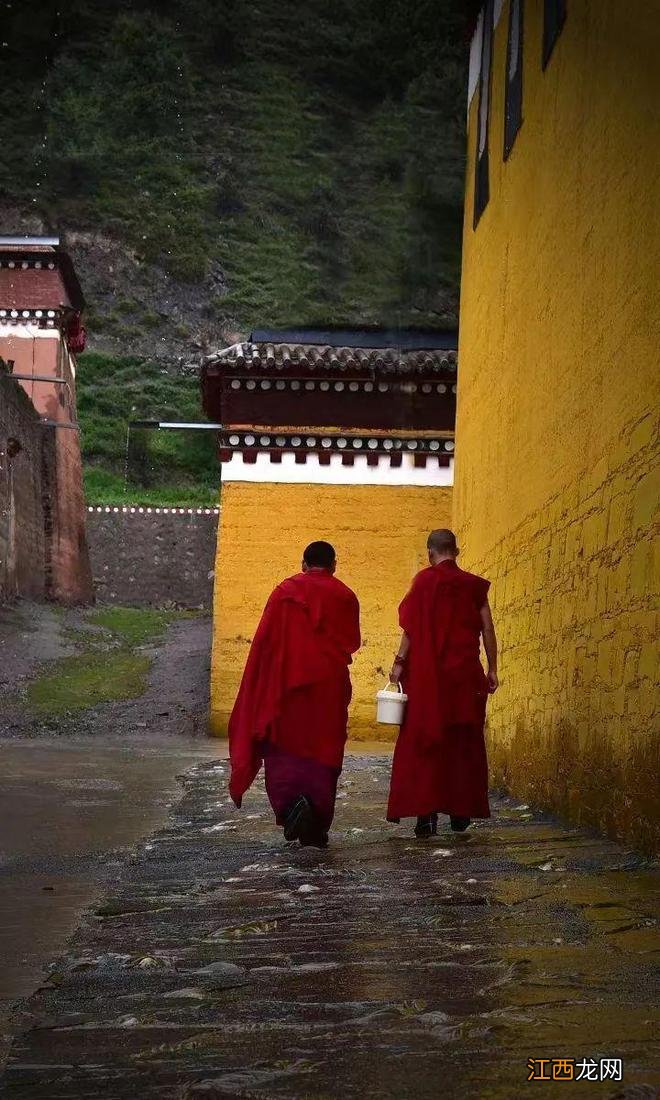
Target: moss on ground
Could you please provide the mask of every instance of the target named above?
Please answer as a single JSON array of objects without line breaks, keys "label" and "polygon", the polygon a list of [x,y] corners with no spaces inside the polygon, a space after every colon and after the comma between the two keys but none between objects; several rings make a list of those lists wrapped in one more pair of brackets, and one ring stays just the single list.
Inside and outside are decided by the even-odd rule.
[{"label": "moss on ground", "polygon": [[163,610],[112,606],[96,611],[89,616],[88,621],[108,629],[125,644],[129,646],[139,646],[162,637],[168,625],[175,619],[184,616],[186,612],[180,612]]},{"label": "moss on ground", "polygon": [[[139,697],[146,690],[151,661],[150,655],[140,651],[140,647],[162,637],[171,622],[195,613],[116,606],[95,610],[86,616],[88,623],[104,628],[103,636],[78,630],[74,632],[76,642],[81,646],[79,652],[55,663],[28,685],[25,695],[27,705],[42,717],[63,715],[68,712],[88,709],[102,703]],[[107,647],[109,640],[114,648]]]},{"label": "moss on ground", "polygon": [[26,694],[29,705],[41,715],[58,715],[74,710],[87,709],[101,703],[122,699],[139,697],[145,690],[151,662],[148,656],[125,649],[110,653],[103,651],[95,651],[69,657],[57,663],[56,670],[40,677],[28,686]]}]

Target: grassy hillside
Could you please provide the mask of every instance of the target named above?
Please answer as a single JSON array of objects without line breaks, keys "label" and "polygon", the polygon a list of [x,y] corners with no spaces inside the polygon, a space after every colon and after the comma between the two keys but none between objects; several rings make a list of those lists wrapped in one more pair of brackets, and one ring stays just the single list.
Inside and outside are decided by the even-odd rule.
[{"label": "grassy hillside", "polygon": [[[256,324],[320,323],[436,324],[455,320],[458,297],[463,162],[464,56],[462,0],[259,0],[42,0],[36,4],[10,4],[3,16],[3,79],[0,88],[5,133],[0,148],[0,211],[8,229],[59,230],[75,258],[88,299],[91,347],[111,357],[148,359],[153,413],[160,401],[174,408],[170,383],[162,373]],[[106,384],[93,360],[81,360],[82,416],[88,416]],[[128,360],[105,373],[127,379]],[[119,470],[120,454],[94,458]],[[108,429],[108,438],[123,435],[123,425]],[[108,400],[105,417],[117,417]]]},{"label": "grassy hillside", "polygon": [[128,421],[157,419],[191,421],[200,420],[198,380],[196,376],[176,374],[154,363],[133,357],[115,358],[88,351],[81,361],[78,390],[78,409],[85,466],[84,474],[87,499],[96,503],[119,503],[129,500],[146,504],[217,504],[219,475],[216,454],[215,432],[128,430]]}]

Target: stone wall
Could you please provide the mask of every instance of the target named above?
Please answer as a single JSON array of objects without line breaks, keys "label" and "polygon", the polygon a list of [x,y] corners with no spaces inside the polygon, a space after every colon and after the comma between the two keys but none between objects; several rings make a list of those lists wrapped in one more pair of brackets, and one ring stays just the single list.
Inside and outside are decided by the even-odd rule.
[{"label": "stone wall", "polygon": [[197,608],[211,608],[218,509],[177,509],[97,506],[87,509],[87,531],[97,602],[139,606]]},{"label": "stone wall", "polygon": [[349,736],[359,739],[389,739],[396,728],[376,725],[376,693],[385,683],[400,636],[397,608],[415,573],[427,563],[426,540],[430,530],[451,525],[452,488],[394,486],[225,483],[223,487],[222,510],[218,541],[214,606],[214,630],[211,677],[211,721],[213,733],[224,736],[252,638],[268,596],[278,582],[299,570],[304,546],[316,539],[327,539],[335,546],[338,561],[337,576],[355,590],[361,605],[362,646],[352,665],[353,700],[350,713]]},{"label": "stone wall", "polygon": [[658,842],[658,742],[653,700],[658,673],[654,537],[657,532],[658,466],[657,274],[660,266],[657,202],[658,120],[647,113],[657,84],[658,22],[642,5],[631,21],[622,5],[587,0],[568,6],[566,20],[546,70],[541,58],[543,4],[525,6],[523,123],[508,161],[501,158],[508,4],[495,31],[490,126],[490,199],[474,230],[472,206],[478,94],[470,107],[461,315],[455,504],[457,526],[466,565],[491,578],[493,610],[501,642],[501,688],[489,706],[489,750],[494,778],[523,798],[651,850]]},{"label": "stone wall", "polygon": [[0,372],[0,601],[22,596],[38,599],[48,595],[46,520],[44,501],[43,470],[53,470],[53,429],[42,426],[30,400],[19,385]]}]

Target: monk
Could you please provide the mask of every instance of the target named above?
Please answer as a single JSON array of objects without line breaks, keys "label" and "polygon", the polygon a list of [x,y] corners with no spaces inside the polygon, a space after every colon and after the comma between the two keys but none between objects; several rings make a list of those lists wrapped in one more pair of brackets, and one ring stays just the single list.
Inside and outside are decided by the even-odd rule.
[{"label": "monk", "polygon": [[266,789],[278,825],[283,826],[285,839],[324,848],[334,813],[338,777],[341,772],[347,733],[348,706],[351,698],[349,668],[353,654],[360,646],[359,603],[353,592],[335,576],[336,554],[330,543],[319,541],[311,543],[303,553],[302,571],[279,584],[269,598],[251,646],[240,688],[229,722],[229,742],[231,767],[230,794],[237,808],[264,763]]},{"label": "monk", "polygon": [[[395,749],[387,817],[397,823],[402,817],[417,816],[415,834],[422,839],[437,834],[438,813],[449,814],[452,831],[465,832],[473,817],[489,817],[487,760],[484,739],[484,728],[487,697],[498,689],[497,644],[487,593],[491,582],[460,569],[457,564],[458,550],[455,534],[447,529],[434,530],[426,541],[430,565],[417,574],[398,611],[403,634],[390,676],[392,682],[401,683],[409,698]],[[480,638],[483,642],[488,665],[485,674],[480,659]]]}]

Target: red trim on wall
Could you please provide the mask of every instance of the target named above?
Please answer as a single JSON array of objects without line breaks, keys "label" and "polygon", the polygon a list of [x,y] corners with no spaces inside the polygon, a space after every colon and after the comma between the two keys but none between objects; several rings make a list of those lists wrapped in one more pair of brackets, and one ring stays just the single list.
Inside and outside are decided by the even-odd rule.
[{"label": "red trim on wall", "polygon": [[235,391],[212,384],[214,380],[208,379],[203,389],[204,410],[209,418],[226,426],[257,424],[269,429],[286,424],[293,427],[333,425],[340,429],[368,431],[372,429],[389,430],[451,431],[454,427],[456,414],[456,396],[451,389],[456,380],[455,373],[453,377],[435,378],[433,384],[441,382],[447,386],[447,392],[426,394],[419,388],[415,394],[403,394],[399,392],[371,393],[290,391]]}]

